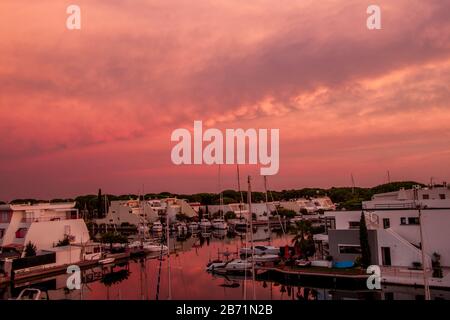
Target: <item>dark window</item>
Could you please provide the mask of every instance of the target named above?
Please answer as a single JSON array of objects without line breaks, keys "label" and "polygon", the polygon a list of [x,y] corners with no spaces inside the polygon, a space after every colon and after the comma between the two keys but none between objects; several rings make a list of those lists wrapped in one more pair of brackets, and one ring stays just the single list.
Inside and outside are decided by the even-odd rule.
[{"label": "dark window", "polygon": [[28,230],[27,228],[19,228],[16,232],[16,238],[25,238],[26,234]]},{"label": "dark window", "polygon": [[1,212],[0,213],[0,223],[9,223],[11,219],[12,213],[11,211],[3,211]]},{"label": "dark window", "polygon": [[440,194],[439,196],[441,200],[442,200],[446,199],[446,195],[444,194]]},{"label": "dark window", "polygon": [[3,238],[5,233],[5,229],[0,229],[0,239],[2,239]]},{"label": "dark window", "polygon": [[359,229],[360,227],[360,222],[358,221],[350,221],[349,224],[349,228],[352,229]]},{"label": "dark window", "polygon": [[341,254],[361,254],[361,247],[358,245],[338,245],[340,255]]},{"label": "dark window", "polygon": [[408,220],[408,224],[413,225],[419,225],[420,221],[418,217],[409,217]]},{"label": "dark window", "polygon": [[423,194],[422,196],[424,200],[428,200],[429,199],[429,195],[427,194]]},{"label": "dark window", "polygon": [[400,224],[402,225],[406,225],[407,224],[406,221],[407,221],[405,217],[401,217],[401,221]]},{"label": "dark window", "polygon": [[390,219],[388,218],[383,218],[383,225],[384,229],[386,229],[390,228]]}]

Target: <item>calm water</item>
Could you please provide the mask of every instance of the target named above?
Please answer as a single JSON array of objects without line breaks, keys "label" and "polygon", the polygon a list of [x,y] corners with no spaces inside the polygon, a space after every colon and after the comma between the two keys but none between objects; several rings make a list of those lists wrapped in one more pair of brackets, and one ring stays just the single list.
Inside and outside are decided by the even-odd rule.
[{"label": "calm water", "polygon": [[[298,284],[282,283],[269,279],[265,281],[252,281],[251,277],[238,276],[228,277],[212,275],[205,271],[205,267],[209,260],[217,258],[218,252],[238,252],[239,248],[245,245],[245,238],[236,237],[232,238],[223,235],[213,233],[210,238],[205,238],[200,235],[187,237],[186,239],[172,239],[170,264],[171,268],[170,277],[172,292],[172,299],[243,299],[246,290],[248,299],[252,298],[254,285],[257,299],[307,300],[356,299],[421,299],[423,295],[423,289],[406,287],[386,287],[380,292],[362,291],[338,288],[323,288],[319,285],[315,286],[303,287]],[[111,267],[98,267],[83,271],[84,283],[81,290],[68,291],[65,287],[67,275],[62,275],[23,284],[17,287],[5,286],[0,288],[0,299],[6,299],[17,296],[25,286],[46,288],[51,299],[83,299],[87,300],[98,299],[124,300],[128,299],[163,300],[168,298],[169,277],[167,259],[161,261],[157,258],[148,257],[129,261],[123,265]],[[285,238],[272,234],[272,244],[283,245],[290,243],[290,236]],[[450,299],[450,291],[432,291],[433,298],[444,299]],[[256,239],[263,239],[269,236],[267,228],[258,228],[254,235]],[[267,244],[267,241],[262,241],[261,244]]]}]

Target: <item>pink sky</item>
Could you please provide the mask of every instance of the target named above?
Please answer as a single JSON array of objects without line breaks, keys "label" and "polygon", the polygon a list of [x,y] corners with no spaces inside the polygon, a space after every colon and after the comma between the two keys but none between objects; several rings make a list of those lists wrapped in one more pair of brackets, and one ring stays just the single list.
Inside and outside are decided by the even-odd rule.
[{"label": "pink sky", "polygon": [[[1,0],[0,8],[0,201],[21,197],[56,198],[96,192],[100,186],[107,193],[137,193],[144,183],[146,192],[167,191],[189,193],[204,191],[217,192],[217,166],[174,166],[170,159],[172,130],[181,127],[191,128],[195,119],[219,128],[280,128],[280,170],[278,175],[270,178],[270,187],[276,189],[299,188],[309,186],[349,185],[352,172],[358,185],[369,186],[386,182],[386,171],[390,170],[392,180],[450,180],[450,2],[446,0],[379,0],[375,1],[351,0],[305,0],[285,1],[263,0],[75,0],[70,2],[55,0],[29,1]],[[376,2],[382,9],[382,31],[369,31],[366,27],[366,7]],[[65,29],[67,5],[74,3],[81,7],[82,28],[79,32]],[[235,167],[223,169],[223,188],[236,188]],[[262,185],[258,167],[243,168],[242,175],[254,174],[255,190]]]}]

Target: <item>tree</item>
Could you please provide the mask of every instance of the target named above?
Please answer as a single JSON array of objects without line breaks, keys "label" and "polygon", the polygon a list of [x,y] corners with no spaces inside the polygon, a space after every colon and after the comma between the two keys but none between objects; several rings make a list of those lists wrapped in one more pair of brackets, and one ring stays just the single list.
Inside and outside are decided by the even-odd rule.
[{"label": "tree", "polygon": [[30,241],[29,241],[25,248],[25,257],[37,256],[36,255],[36,253],[37,249],[35,245]]},{"label": "tree", "polygon": [[59,240],[57,244],[56,243],[56,247],[59,247],[66,246],[70,245],[70,241],[68,237],[66,235],[63,240]]},{"label": "tree", "polygon": [[114,243],[127,243],[128,241],[127,237],[119,233],[115,232],[108,232],[101,235],[101,241],[104,243],[109,243],[111,250]]},{"label": "tree", "polygon": [[295,247],[300,250],[300,254],[302,258],[307,258],[313,256],[315,252],[315,246],[314,241],[312,237],[312,225],[310,221],[302,220],[296,223],[296,233],[292,241]]},{"label": "tree", "polygon": [[368,238],[368,232],[364,213],[362,210],[361,214],[359,231],[359,235],[361,251],[361,267],[366,268],[371,265],[371,255],[369,243]]}]

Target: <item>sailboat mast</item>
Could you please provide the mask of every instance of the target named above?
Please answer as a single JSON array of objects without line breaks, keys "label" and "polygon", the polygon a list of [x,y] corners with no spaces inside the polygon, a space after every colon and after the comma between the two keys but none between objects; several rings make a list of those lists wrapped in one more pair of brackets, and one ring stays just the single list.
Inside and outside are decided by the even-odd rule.
[{"label": "sailboat mast", "polygon": [[270,212],[268,203],[268,199],[267,182],[267,176],[264,175],[264,180],[265,198],[266,207],[267,217],[267,222],[269,233],[269,237],[268,242],[269,240],[269,246],[271,242],[270,222]]},{"label": "sailboat mast", "polygon": [[171,274],[170,255],[170,241],[169,220],[169,216],[166,212],[166,235],[167,239],[168,255],[167,259],[168,267],[168,300],[171,300],[172,298],[171,287]]},{"label": "sailboat mast", "polygon": [[[251,187],[251,178],[252,177],[248,176],[248,192],[247,196],[249,208],[250,229],[250,239],[252,251],[252,256],[253,258],[255,254],[255,250],[253,240],[253,220],[251,202],[252,202],[251,197],[251,192],[252,194]],[[255,281],[255,270],[253,260],[252,262],[252,277],[253,295],[253,299],[256,300]]]},{"label": "sailboat mast", "polygon": [[241,189],[240,182],[240,175],[239,164],[237,164],[237,173],[238,187],[238,191],[240,195],[240,203],[239,207],[240,211],[240,219],[242,219],[242,211],[244,200],[243,193]]}]

